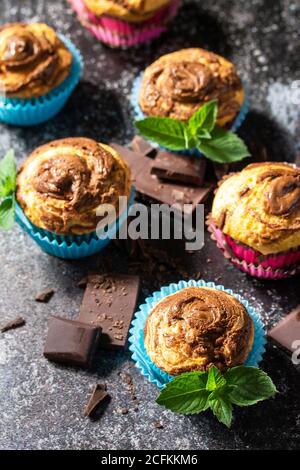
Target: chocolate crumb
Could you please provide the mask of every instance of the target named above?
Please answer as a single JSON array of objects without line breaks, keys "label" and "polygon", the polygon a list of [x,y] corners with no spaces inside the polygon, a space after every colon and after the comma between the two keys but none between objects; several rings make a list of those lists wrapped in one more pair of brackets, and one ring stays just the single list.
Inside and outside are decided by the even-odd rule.
[{"label": "chocolate crumb", "polygon": [[17,317],[17,318],[13,320],[8,322],[1,327],[0,330],[2,333],[10,330],[18,328],[22,326],[26,323],[25,319],[21,317]]},{"label": "chocolate crumb", "polygon": [[84,415],[89,417],[93,415],[98,408],[100,404],[103,404],[105,400],[110,398],[109,394],[107,392],[106,384],[96,384],[93,388],[92,393],[86,406],[85,407],[84,411]]},{"label": "chocolate crumb", "polygon": [[87,284],[88,280],[88,277],[86,276],[82,278],[76,285],[77,287],[81,288],[85,288]]},{"label": "chocolate crumb", "polygon": [[129,413],[129,409],[126,407],[122,408],[117,409],[117,412],[120,414],[125,415]]},{"label": "chocolate crumb", "polygon": [[163,425],[160,421],[155,421],[153,424],[156,429],[163,429],[164,426]]},{"label": "chocolate crumb", "polygon": [[42,291],[36,295],[35,300],[38,302],[44,303],[48,303],[52,297],[54,295],[55,291],[54,289],[44,289],[46,290]]}]

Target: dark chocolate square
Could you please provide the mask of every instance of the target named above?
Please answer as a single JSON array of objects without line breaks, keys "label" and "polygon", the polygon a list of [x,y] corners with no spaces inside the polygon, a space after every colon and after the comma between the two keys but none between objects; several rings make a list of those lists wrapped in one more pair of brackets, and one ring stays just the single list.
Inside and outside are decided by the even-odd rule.
[{"label": "dark chocolate square", "polygon": [[101,327],[86,324],[55,316],[51,316],[49,320],[48,332],[44,349],[44,356],[51,361],[87,368],[91,366],[99,341],[101,334]]},{"label": "dark chocolate square", "polygon": [[119,349],[125,347],[131,322],[135,309],[139,288],[139,277],[135,276],[119,274],[95,274],[89,276],[80,311],[79,321],[96,326],[101,326],[102,330],[102,334],[100,340],[100,347],[107,349]]},{"label": "dark chocolate square", "polygon": [[283,348],[286,352],[292,353],[294,352],[293,343],[296,341],[300,341],[300,306],[299,306],[284,318],[275,326],[272,329],[268,331],[268,335],[278,346]]}]

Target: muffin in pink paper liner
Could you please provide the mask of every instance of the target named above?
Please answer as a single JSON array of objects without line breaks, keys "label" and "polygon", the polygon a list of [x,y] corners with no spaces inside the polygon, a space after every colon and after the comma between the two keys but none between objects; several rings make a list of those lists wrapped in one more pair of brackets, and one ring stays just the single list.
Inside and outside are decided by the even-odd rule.
[{"label": "muffin in pink paper liner", "polygon": [[[223,233],[212,221],[209,216],[207,220],[208,229],[211,234],[212,241],[215,241],[219,249],[221,249],[225,257],[229,260],[242,271],[254,277],[265,279],[274,280],[288,278],[300,273],[300,251],[282,254],[272,256],[264,258],[261,254],[251,249],[241,246],[230,239],[230,245],[228,242],[229,237],[223,234]],[[259,262],[260,259],[265,259],[261,262]],[[295,262],[294,256],[297,254]],[[285,259],[288,261],[284,264]],[[274,267],[277,265],[281,267]]]},{"label": "muffin in pink paper liner", "polygon": [[140,22],[132,22],[109,15],[97,15],[89,9],[83,0],[68,0],[76,12],[81,23],[85,27],[100,41],[112,47],[128,47],[138,45],[152,40],[156,38],[166,31],[168,23],[174,18],[180,5],[180,0],[171,0],[170,3],[156,11],[150,18]]},{"label": "muffin in pink paper liner", "polygon": [[280,162],[267,162],[248,166],[241,172],[229,175],[222,180],[216,192],[211,213],[208,219],[208,225],[213,238],[226,256],[234,264],[242,270],[250,275],[266,279],[280,279],[292,276],[300,272],[300,169],[288,163]]}]

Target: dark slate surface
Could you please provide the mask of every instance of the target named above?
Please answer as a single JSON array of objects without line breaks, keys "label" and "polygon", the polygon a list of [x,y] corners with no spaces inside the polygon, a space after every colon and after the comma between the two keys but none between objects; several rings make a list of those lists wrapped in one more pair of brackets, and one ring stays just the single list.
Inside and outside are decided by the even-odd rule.
[{"label": "dark slate surface", "polygon": [[[1,322],[23,315],[27,320],[26,327],[0,335],[0,447],[8,449],[166,449],[258,449],[296,448],[300,447],[299,371],[283,353],[269,344],[262,367],[271,375],[279,390],[277,398],[251,408],[237,410],[231,431],[216,422],[209,412],[192,418],[176,416],[159,408],[154,402],[157,392],[131,365],[129,353],[99,353],[96,368],[89,373],[53,365],[43,358],[42,353],[48,315],[55,314],[76,317],[83,292],[74,285],[92,267],[103,271],[110,264],[126,272],[128,259],[112,245],[105,253],[88,260],[68,262],[46,256],[17,226],[12,233],[0,234],[0,308]],[[10,128],[0,124],[0,152],[13,146],[20,161],[38,145],[55,138],[79,135],[92,137],[104,141],[128,142],[133,133],[129,96],[132,80],[144,66],[163,53],[187,46],[202,46],[225,55],[236,63],[249,89],[251,96],[251,111],[240,133],[250,143],[257,142],[267,150],[269,158],[293,160],[299,139],[299,107],[291,103],[291,83],[299,77],[299,25],[300,13],[299,2],[288,0],[273,2],[266,0],[233,1],[217,0],[187,1],[168,34],[151,45],[130,51],[111,50],[96,42],[78,23],[67,2],[61,0],[47,1],[25,0],[19,1],[1,0],[1,22],[18,20],[45,21],[71,38],[82,50],[86,63],[84,78],[66,107],[53,121],[39,127],[28,129]],[[258,311],[266,325],[272,325],[300,301],[299,278],[280,282],[261,282],[245,276],[225,261],[208,238],[205,247],[198,255],[184,257],[188,277],[193,278],[199,271],[206,280],[218,281],[246,297]],[[113,398],[99,422],[93,422],[82,416],[89,388],[97,381],[106,381]],[[139,410],[134,412],[129,393],[118,374],[130,369],[140,402]],[[47,306],[34,301],[35,293],[46,287],[53,287],[58,291]],[[141,302],[156,286],[144,273]],[[180,280],[184,275],[177,270],[166,273],[163,283]],[[164,429],[156,429],[152,423],[158,419],[163,423]],[[128,415],[118,414],[118,408],[129,407]]]}]

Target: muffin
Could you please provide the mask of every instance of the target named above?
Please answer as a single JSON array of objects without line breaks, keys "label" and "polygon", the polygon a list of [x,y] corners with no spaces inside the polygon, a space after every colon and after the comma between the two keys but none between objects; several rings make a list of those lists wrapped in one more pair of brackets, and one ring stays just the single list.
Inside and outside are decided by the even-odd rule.
[{"label": "muffin", "polygon": [[69,0],[83,25],[102,42],[112,47],[131,46],[144,43],[157,37],[167,30],[167,25],[176,14],[181,0]]},{"label": "muffin", "polygon": [[160,369],[171,375],[176,375],[190,371],[206,371],[212,364],[223,371],[245,362],[252,348],[254,336],[254,324],[244,305],[233,296],[223,290],[207,287],[199,287],[195,286],[182,289],[162,299],[152,310],[146,321],[144,332],[144,342],[147,353],[154,364]]},{"label": "muffin", "polygon": [[217,125],[230,128],[239,114],[245,100],[245,94],[241,80],[234,65],[222,57],[218,55],[200,48],[192,48],[180,50],[163,56],[147,67],[143,75],[138,93],[138,104],[144,116],[170,117],[182,121],[187,121],[202,106],[207,102],[214,99],[218,99],[218,110]]},{"label": "muffin", "polygon": [[80,78],[82,63],[80,54],[70,41],[57,35],[53,29],[42,23],[35,23],[29,24],[15,23],[0,26],[0,120],[14,125],[34,125],[48,120],[61,110]]},{"label": "muffin", "polygon": [[[36,149],[24,162],[18,170],[16,197],[20,210],[26,219],[26,224],[30,224],[30,235],[40,234],[45,237],[46,242],[45,249],[53,240],[62,247],[63,254],[72,256],[72,244],[76,245],[76,254],[85,256],[90,242],[94,245],[95,241],[101,242],[95,232],[101,217],[97,216],[97,208],[103,204],[110,204],[115,208],[118,219],[113,223],[116,228],[120,217],[119,208],[119,196],[130,197],[131,189],[131,182],[130,171],[127,165],[116,151],[108,146],[87,138],[67,138],[51,142]],[[81,245],[85,251],[81,253],[80,249]],[[97,246],[102,249],[101,243]]]},{"label": "muffin", "polygon": [[222,180],[216,192],[211,214],[208,220],[210,229],[219,246],[232,261],[244,271],[258,277],[274,279],[288,277],[298,272],[300,267],[300,169],[283,162],[268,162],[248,165],[243,171],[233,174]]}]

